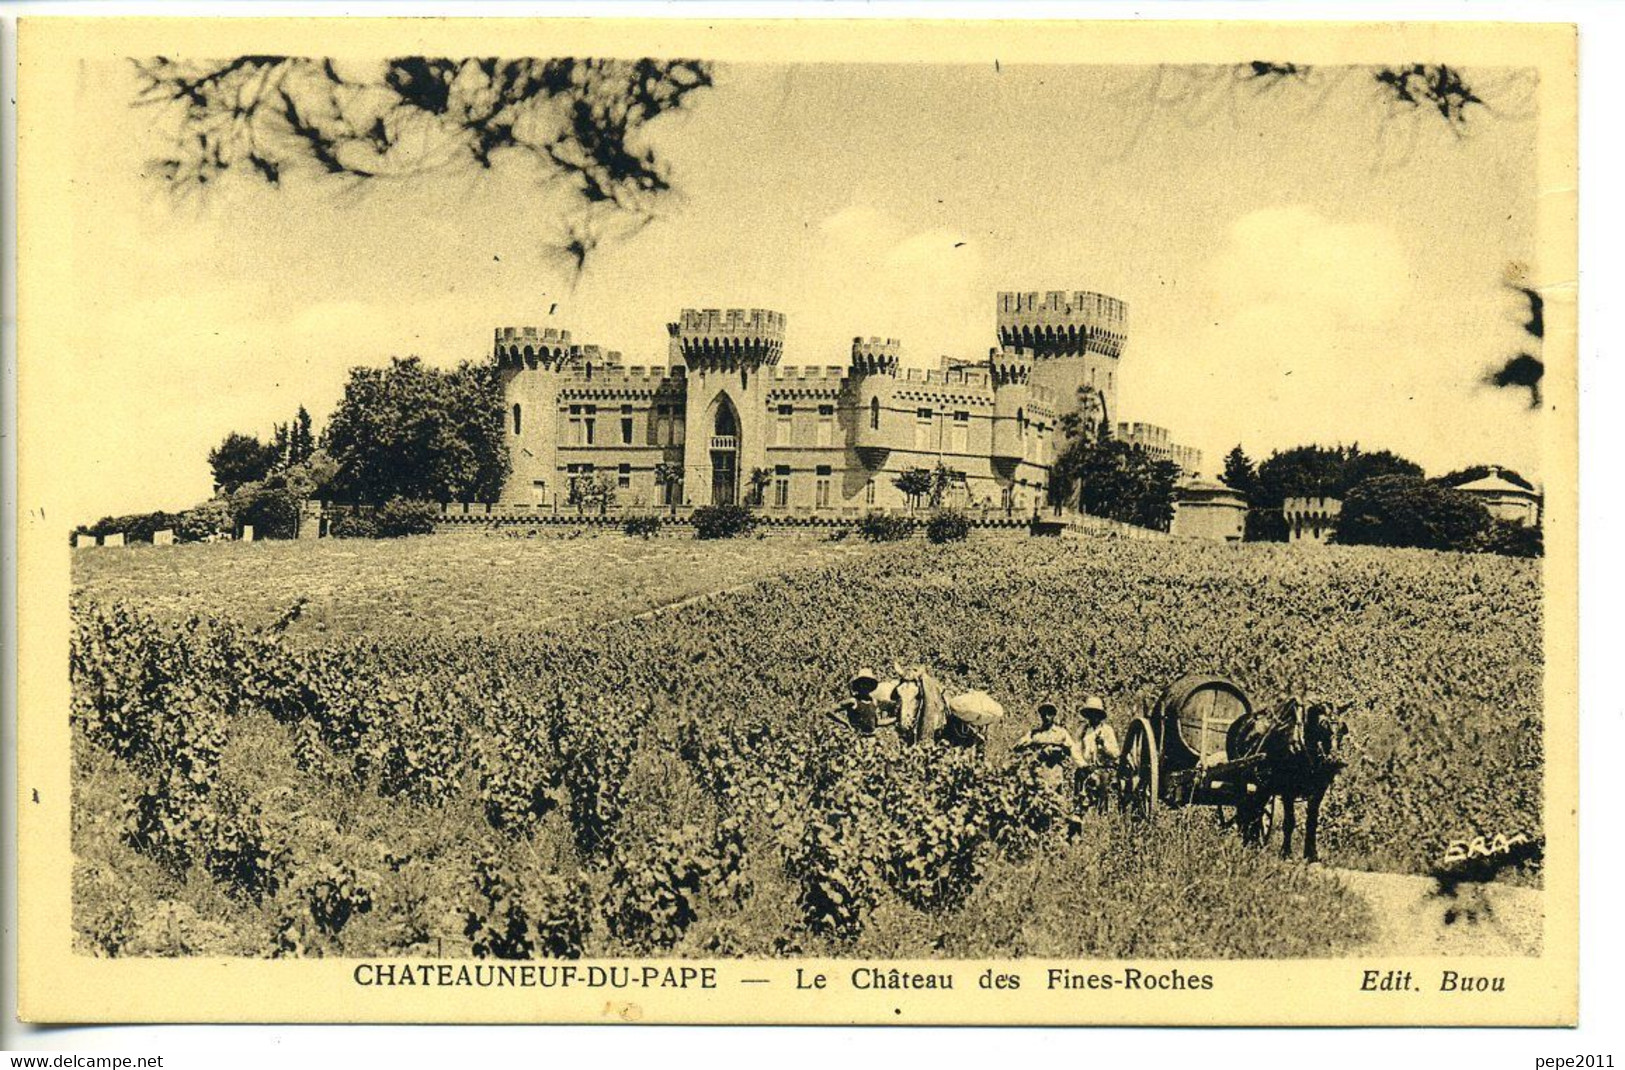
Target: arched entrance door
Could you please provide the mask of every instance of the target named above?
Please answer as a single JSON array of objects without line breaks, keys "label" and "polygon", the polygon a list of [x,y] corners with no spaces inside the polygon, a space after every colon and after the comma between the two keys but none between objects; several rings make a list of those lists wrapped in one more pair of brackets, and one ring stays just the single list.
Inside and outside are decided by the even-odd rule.
[{"label": "arched entrance door", "polygon": [[737,411],[726,394],[719,396],[714,404],[713,431],[710,442],[710,452],[712,468],[712,505],[732,505],[738,500],[738,450],[739,420]]}]

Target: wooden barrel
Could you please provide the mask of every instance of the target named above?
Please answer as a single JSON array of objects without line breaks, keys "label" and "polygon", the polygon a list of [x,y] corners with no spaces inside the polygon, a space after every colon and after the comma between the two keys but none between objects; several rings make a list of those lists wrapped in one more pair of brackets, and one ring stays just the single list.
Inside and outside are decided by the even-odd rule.
[{"label": "wooden barrel", "polygon": [[1222,677],[1192,675],[1176,681],[1165,690],[1159,704],[1166,738],[1165,752],[1174,747],[1182,750],[1185,758],[1200,764],[1226,760],[1226,732],[1236,719],[1251,713],[1250,701],[1238,685]]}]

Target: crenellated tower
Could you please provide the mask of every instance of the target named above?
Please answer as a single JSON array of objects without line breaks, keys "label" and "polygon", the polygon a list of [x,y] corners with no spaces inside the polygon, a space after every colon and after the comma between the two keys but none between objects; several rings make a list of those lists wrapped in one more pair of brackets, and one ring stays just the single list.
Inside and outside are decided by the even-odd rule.
[{"label": "crenellated tower", "polygon": [[557,399],[562,374],[575,358],[576,350],[568,330],[530,326],[495,328],[492,350],[504,396],[504,424],[512,469],[504,484],[503,501],[513,503],[547,504],[560,489],[554,486],[557,448]]},{"label": "crenellated tower", "polygon": [[895,377],[899,366],[901,345],[899,339],[871,337],[867,339],[854,337],[851,351],[851,369],[854,377],[862,377],[882,375]]},{"label": "crenellated tower", "polygon": [[1087,291],[1052,291],[1048,292],[1001,292],[998,296],[997,328],[1001,344],[1007,349],[1018,348],[1032,354],[1031,383],[1050,390],[1065,409],[1073,407],[1081,389],[1088,388],[1096,396],[1103,411],[1088,414],[1093,422],[1104,422],[1109,426],[1117,411],[1117,369],[1127,337],[1128,306],[1117,298]]},{"label": "crenellated tower", "polygon": [[992,443],[992,456],[1006,461],[1021,460],[1030,452],[1025,432],[1030,423],[1026,410],[1034,362],[1032,352],[1017,346],[990,349],[987,363],[994,390],[994,405]]},{"label": "crenellated tower", "polygon": [[672,364],[687,367],[684,498],[690,504],[726,504],[741,501],[743,483],[753,468],[765,466],[767,421],[763,369],[777,365],[783,353],[786,325],[784,313],[762,309],[684,309],[668,327]]},{"label": "crenellated tower", "polygon": [[901,343],[897,338],[859,337],[853,339],[845,396],[856,413],[853,443],[871,464],[878,466],[885,454],[885,446],[898,432],[895,398],[896,383],[901,361]]}]

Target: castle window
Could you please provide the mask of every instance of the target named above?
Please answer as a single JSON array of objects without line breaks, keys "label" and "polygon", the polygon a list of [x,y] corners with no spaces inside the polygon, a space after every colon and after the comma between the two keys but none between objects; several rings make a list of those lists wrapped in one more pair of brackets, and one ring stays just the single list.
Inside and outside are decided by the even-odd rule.
[{"label": "castle window", "polygon": [[512,407],[513,431],[514,435],[520,435],[522,428],[522,413],[520,403],[515,403]]},{"label": "castle window", "polygon": [[790,479],[790,467],[786,465],[775,466],[773,485],[774,491],[774,506],[779,507],[786,507],[789,503]]},{"label": "castle window", "polygon": [[951,451],[956,453],[963,454],[968,452],[968,441],[969,415],[968,411],[957,411],[953,415]]},{"label": "castle window", "polygon": [[582,443],[589,446],[595,444],[596,414],[597,409],[596,405],[583,405],[582,432]]},{"label": "castle window", "polygon": [[632,413],[632,406],[624,403],[621,407],[621,419],[620,423],[621,433],[621,443],[626,446],[633,443],[634,425]]},{"label": "castle window", "polygon": [[919,408],[916,412],[916,420],[914,438],[914,449],[922,451],[928,451],[932,449],[932,427],[934,419],[934,411],[929,408]]},{"label": "castle window", "polygon": [[876,494],[876,480],[872,476],[868,478],[865,486],[864,499],[866,505],[874,505]]},{"label": "castle window", "polygon": [[829,507],[832,476],[832,470],[830,466],[817,466],[816,471],[815,500],[815,507],[822,509]]},{"label": "castle window", "polygon": [[654,442],[658,445],[668,445],[672,443],[671,432],[671,406],[667,404],[656,405],[656,417],[654,429]]},{"label": "castle window", "polygon": [[826,447],[833,445],[834,405],[820,405],[818,407],[817,446]]},{"label": "castle window", "polygon": [[626,489],[630,487],[631,483],[631,465],[627,463],[623,463],[618,466],[617,477],[617,484],[619,488]]},{"label": "castle window", "polygon": [[788,404],[782,404],[777,407],[777,415],[774,445],[779,446],[790,446],[792,438],[792,430],[793,406]]},{"label": "castle window", "polygon": [[879,430],[880,426],[880,416],[881,408],[879,399],[876,397],[871,399],[869,410],[870,429],[875,430]]}]

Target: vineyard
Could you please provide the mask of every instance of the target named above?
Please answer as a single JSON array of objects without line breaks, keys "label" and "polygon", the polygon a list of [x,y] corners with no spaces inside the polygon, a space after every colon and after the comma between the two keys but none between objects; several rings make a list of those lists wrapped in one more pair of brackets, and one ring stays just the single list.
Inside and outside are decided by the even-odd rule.
[{"label": "vineyard", "polygon": [[[547,605],[474,634],[398,623],[367,633],[294,638],[306,593],[288,568],[282,614],[178,618],[176,601],[107,602],[123,581],[103,574],[77,589],[73,651],[75,920],[80,949],[99,955],[426,954],[452,956],[747,955],[1205,957],[1323,956],[1356,950],[1372,928],[1364,903],[1328,873],[1243,847],[1206,812],[1163,813],[1150,826],[1114,815],[1069,822],[1062,798],[1011,749],[1041,695],[1073,709],[1087,692],[1105,693],[1119,726],[1172,678],[1197,667],[1235,676],[1262,698],[1309,691],[1351,703],[1351,764],[1329,796],[1320,849],[1332,866],[1424,872],[1449,841],[1482,832],[1539,831],[1542,770],[1539,562],[1415,552],[1130,542],[975,539],[955,546],[908,545],[846,556],[661,613],[613,620]],[[986,755],[842,734],[823,715],[857,664],[926,663],[952,684],[988,689],[1018,716],[992,730]],[[445,542],[412,539],[414,555]]]}]

